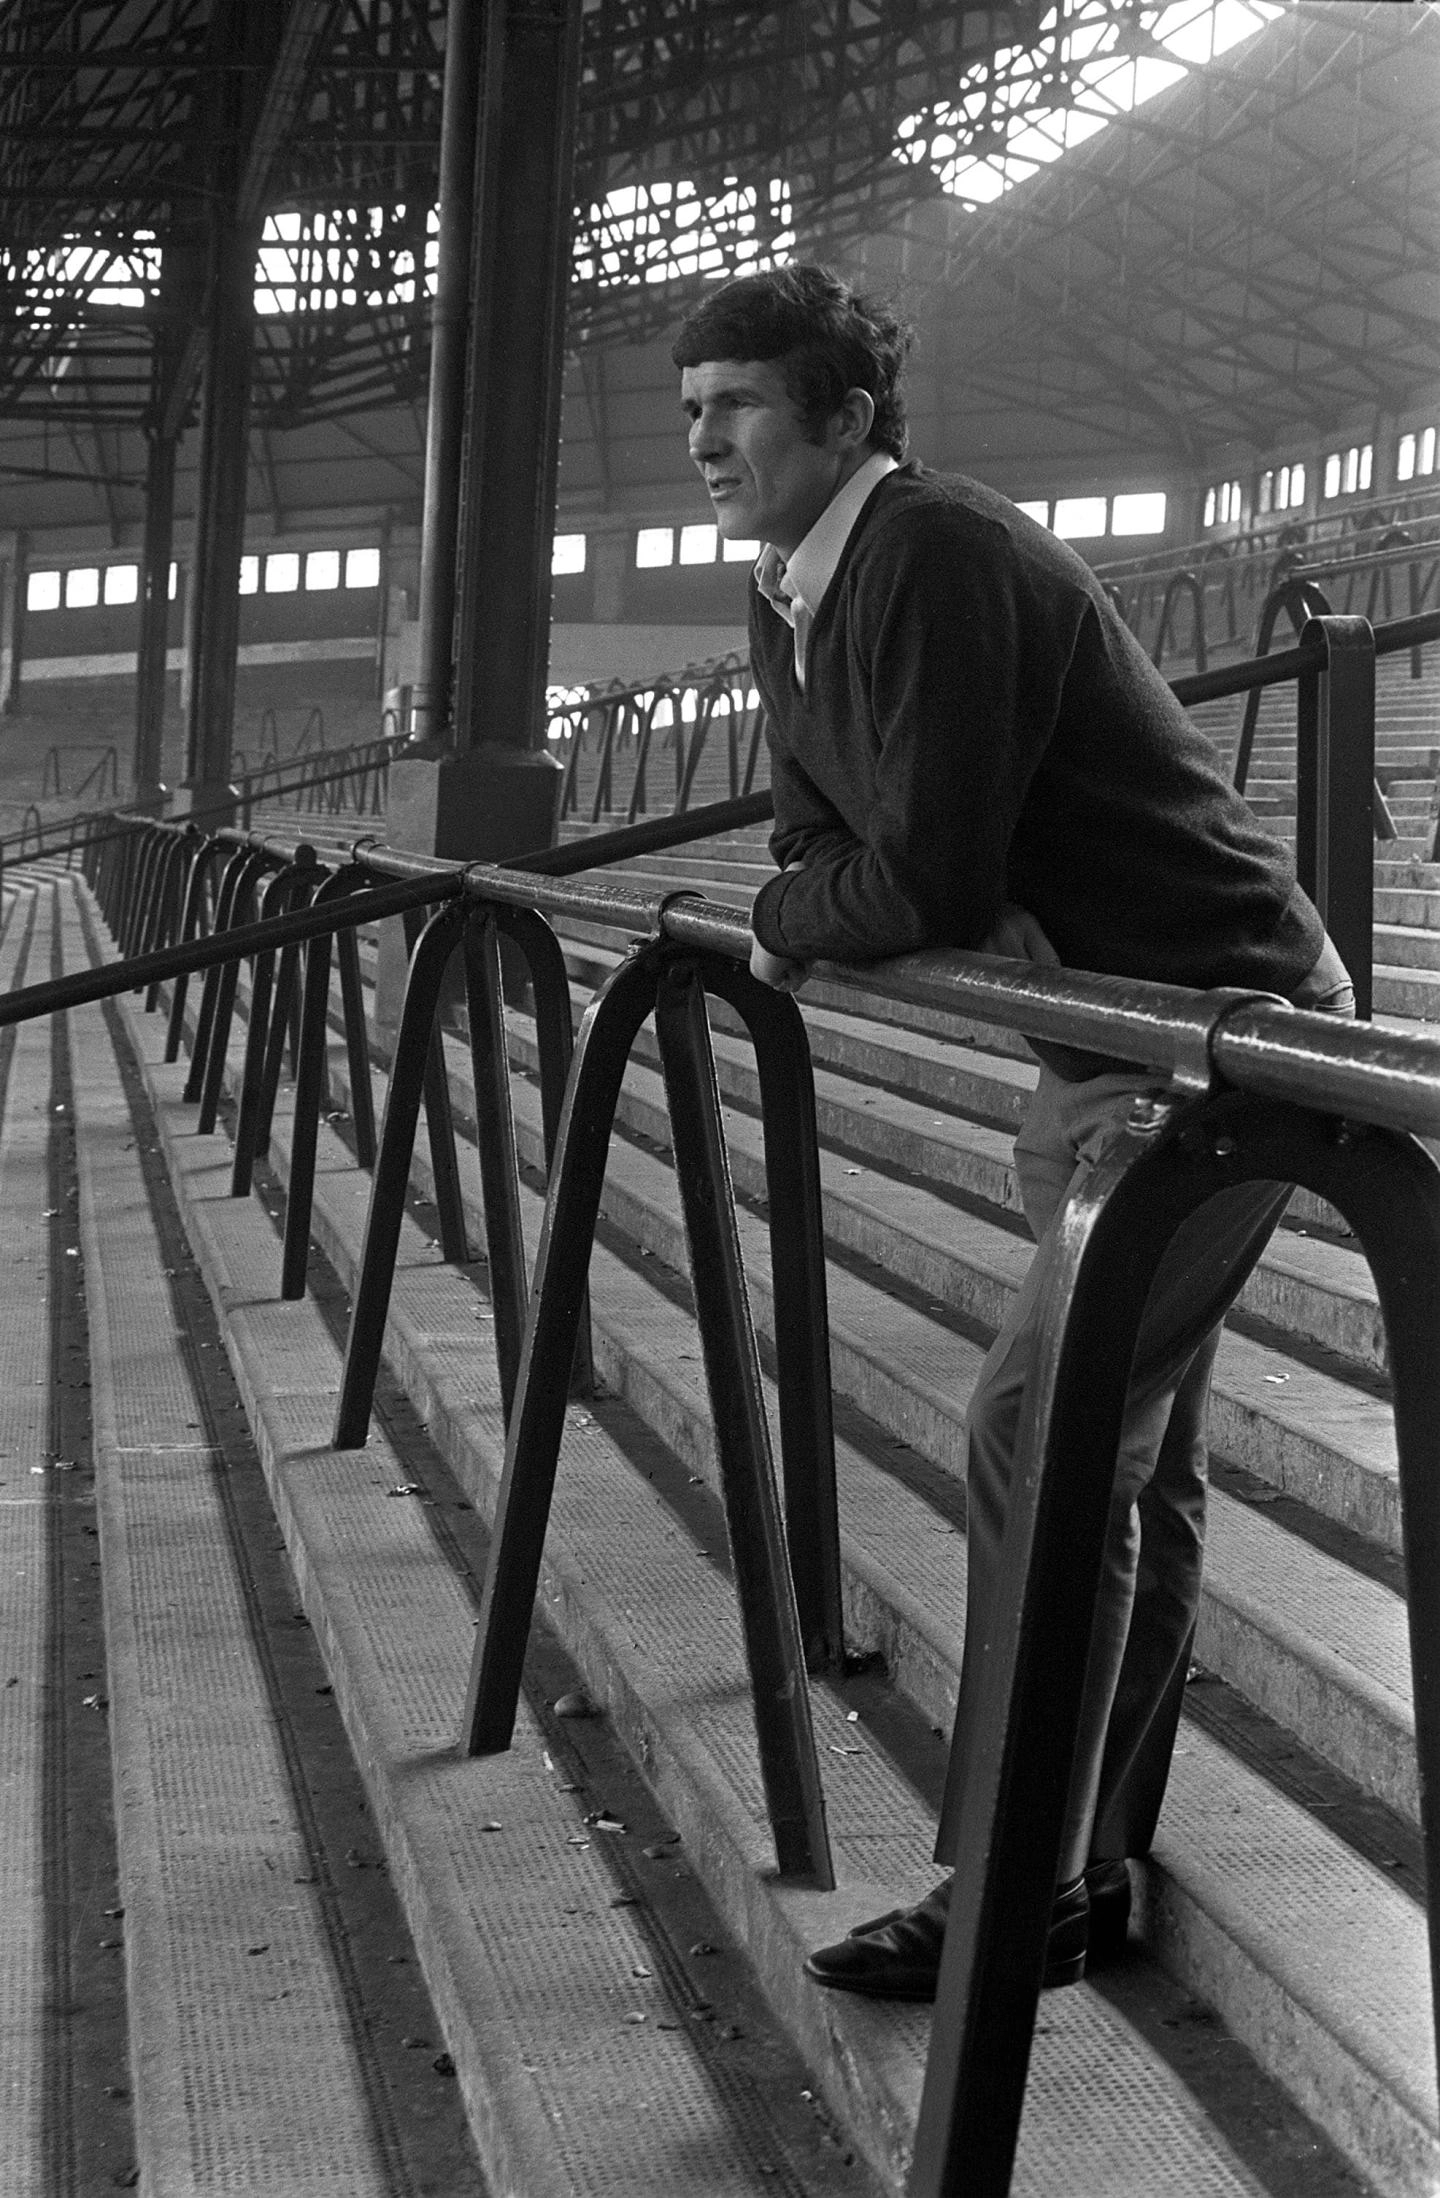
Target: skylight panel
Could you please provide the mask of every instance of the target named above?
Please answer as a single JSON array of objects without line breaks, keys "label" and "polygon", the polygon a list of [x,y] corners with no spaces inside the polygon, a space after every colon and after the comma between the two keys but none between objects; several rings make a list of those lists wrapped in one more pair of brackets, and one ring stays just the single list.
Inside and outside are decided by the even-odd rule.
[{"label": "skylight panel", "polygon": [[945,191],[973,206],[987,205],[1128,113],[1248,39],[1283,11],[1280,0],[1176,0],[1135,9],[1119,0],[1062,0],[1043,14],[1034,47],[1008,46],[963,71],[953,99],[907,117],[899,124],[897,150],[901,158],[933,167]]}]

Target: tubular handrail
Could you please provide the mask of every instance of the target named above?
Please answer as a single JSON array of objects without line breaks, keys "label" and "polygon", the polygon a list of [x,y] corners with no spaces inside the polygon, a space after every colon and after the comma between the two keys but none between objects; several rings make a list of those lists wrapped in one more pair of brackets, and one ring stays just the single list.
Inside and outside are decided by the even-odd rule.
[{"label": "tubular handrail", "polygon": [[[999,1024],[1024,1036],[1136,1062],[1188,1090],[1208,1088],[1215,1077],[1241,1088],[1271,1095],[1280,1077],[1295,1103],[1430,1137],[1440,1136],[1440,1038],[1304,1013],[1275,995],[1231,990],[1203,992],[1141,980],[1062,970],[952,949],[935,949],[869,965],[815,964],[817,978],[885,1000],[945,1009],[959,1017]],[[196,953],[198,967],[401,910],[458,896],[611,928],[630,940],[662,940],[747,961],[753,936],[746,912],[690,892],[648,893],[623,885],[546,877],[513,864],[460,864],[367,842],[354,844],[349,856],[359,870],[390,881],[340,913],[322,910],[275,919],[187,949],[171,948],[124,966],[132,972],[116,991],[178,973],[185,952]],[[0,1026],[102,994],[84,988],[108,973],[88,972],[0,996]],[[225,829],[215,839],[287,863],[310,836]],[[651,847],[656,840],[642,827],[606,835],[612,846],[642,835]]]}]

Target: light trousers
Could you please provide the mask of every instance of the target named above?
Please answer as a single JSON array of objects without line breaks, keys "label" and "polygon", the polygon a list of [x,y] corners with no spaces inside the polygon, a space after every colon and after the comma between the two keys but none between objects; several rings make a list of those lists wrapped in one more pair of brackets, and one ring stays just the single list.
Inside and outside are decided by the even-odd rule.
[{"label": "light trousers", "polygon": [[[1057,1879],[1067,1884],[1092,1861],[1142,1855],[1149,1850],[1164,1793],[1199,1604],[1208,1470],[1206,1426],[1210,1379],[1225,1314],[1260,1258],[1289,1201],[1292,1185],[1263,1182],[1236,1184],[1186,1220],[1162,1257],[1141,1323],[1125,1411]],[[968,1586],[965,1669],[979,1669],[970,1647],[989,1632],[1022,1400],[1039,1342],[1038,1307],[1057,1252],[1057,1216],[1122,1126],[1136,1097],[1160,1089],[1154,1076],[1116,1072],[1071,1084],[1044,1067],[1014,1148],[1019,1189],[1038,1250],[980,1373],[968,1418]],[[1354,1011],[1343,966],[1329,946],[1294,1002],[1344,1016]],[[953,1749],[935,1858],[951,1864],[964,1763]]]}]

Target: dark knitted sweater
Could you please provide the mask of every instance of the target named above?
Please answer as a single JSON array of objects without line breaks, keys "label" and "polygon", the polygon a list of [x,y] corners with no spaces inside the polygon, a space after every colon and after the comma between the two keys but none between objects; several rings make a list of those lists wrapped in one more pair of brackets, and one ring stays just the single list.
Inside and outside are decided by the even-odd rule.
[{"label": "dark knitted sweater", "polygon": [[867,961],[934,945],[975,947],[1007,900],[1033,912],[1067,967],[1194,986],[1242,985],[1289,994],[1314,965],[1325,937],[1317,914],[1296,886],[1290,852],[1262,827],[1223,776],[1215,752],[1150,663],[1082,559],[1003,498],[973,482],[908,465],[882,480],[864,507],[809,632],[804,693],[794,677],[792,631],[751,584],[750,623],[753,671],[768,718],[775,806],[772,854],[787,869],[760,890],[751,919],[763,945],[786,958]]}]

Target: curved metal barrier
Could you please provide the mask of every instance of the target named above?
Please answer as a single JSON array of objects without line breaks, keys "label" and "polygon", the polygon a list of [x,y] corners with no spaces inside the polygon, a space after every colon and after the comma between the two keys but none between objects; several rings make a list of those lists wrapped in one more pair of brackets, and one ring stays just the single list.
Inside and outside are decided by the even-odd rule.
[{"label": "curved metal barrier", "polygon": [[1197,671],[1203,673],[1207,668],[1205,601],[1203,586],[1195,572],[1185,569],[1173,574],[1167,583],[1162,601],[1152,659],[1157,668],[1163,661],[1167,640],[1173,640],[1174,607],[1181,593],[1187,595],[1191,604],[1192,626],[1192,653]]},{"label": "curved metal barrier", "polygon": [[729,799],[751,791],[760,750],[762,725],[758,702],[752,698],[748,665],[742,657],[728,655],[671,675],[590,690],[582,697],[551,710],[548,723],[551,740],[565,744],[565,771],[561,802],[562,818],[580,812],[579,767],[588,739],[594,748],[597,763],[588,816],[592,824],[617,807],[618,763],[628,750],[633,766],[625,806],[626,821],[633,823],[649,809],[649,773],[657,732],[674,759],[673,814],[689,810],[712,730],[723,720],[726,737],[726,774]]},{"label": "curved metal barrier", "polygon": [[[451,1258],[466,1253],[436,1012],[445,965],[463,953],[497,1335],[509,1412],[505,1468],[467,1697],[462,1745],[507,1745],[583,1315],[584,1286],[616,1095],[634,1032],[655,1013],[729,1513],[766,1789],[782,1871],[824,1885],[831,1872],[804,1671],[841,1658],[821,1221],[807,1046],[796,1002],[749,980],[747,917],[698,897],[554,875],[590,865],[599,850],[583,842],[513,864],[452,866],[378,847],[135,822],[96,849],[92,880],[117,938],[143,949],[124,962],[0,999],[0,1024],[205,968],[188,1088],[205,1111],[219,1089],[239,958],[255,957],[236,1149],[236,1191],[262,1144],[296,1004],[281,979],[259,983],[261,960],[307,946],[295,1079],[312,1136],[323,1094],[330,938],[383,915],[408,915],[416,933],[352,1316],[336,1442],[364,1440],[419,1106],[424,1099]],[[1121,1413],[1144,1300],[1160,1259],[1184,1220],[1239,1180],[1303,1182],[1342,1210],[1375,1268],[1393,1369],[1423,1830],[1428,1873],[1432,1988],[1440,2001],[1440,1356],[1440,1168],[1421,1139],[1440,1137],[1440,1039],[1307,1014],[1261,993],[1191,991],[940,951],[860,971],[826,967],[826,980],[1139,1063],[1155,1080],[1072,1207],[1022,1435],[992,1633],[952,1743],[965,1761],[957,1894],[947,1936],[911,2185],[916,2198],[999,2198],[1010,2186]],[[711,993],[741,1009],[759,1053],[778,1300],[794,1317],[778,1358],[784,1503],[769,1449],[704,1008]],[[551,1165],[536,1272],[526,1279],[496,954],[499,930],[519,940],[534,975]],[[552,918],[611,928],[633,950],[590,1005],[570,1058],[570,1004]],[[301,1286],[309,1188],[292,1181],[284,1287]],[[669,823],[671,841],[735,822],[733,804]],[[1323,671],[1316,642],[1288,653]],[[604,852],[630,852],[636,837],[615,833]]]}]

